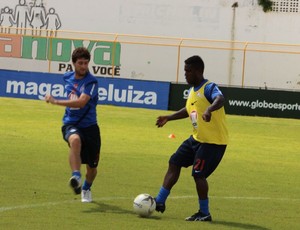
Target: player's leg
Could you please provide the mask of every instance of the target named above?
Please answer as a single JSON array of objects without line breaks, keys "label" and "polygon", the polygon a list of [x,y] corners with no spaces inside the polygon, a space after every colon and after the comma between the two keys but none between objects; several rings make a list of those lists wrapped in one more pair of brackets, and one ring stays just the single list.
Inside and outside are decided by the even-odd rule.
[{"label": "player's leg", "polygon": [[96,177],[97,173],[97,168],[91,168],[87,163],[86,168],[86,177],[82,187],[81,197],[81,201],[84,202],[92,202],[92,198],[91,187]]},{"label": "player's leg", "polygon": [[169,166],[166,174],[164,178],[163,185],[164,188],[170,191],[175,184],[176,184],[178,180],[180,175],[181,167],[169,162]]},{"label": "player's leg", "polygon": [[191,216],[186,218],[187,221],[210,221],[212,220],[209,209],[209,202],[208,193],[209,187],[206,178],[216,169],[222,158],[226,148],[226,146],[215,145],[209,144],[200,144],[200,145],[197,151],[193,167],[193,171],[192,174],[194,178],[196,186],[197,194],[198,194],[199,210],[198,212]]},{"label": "player's leg", "polygon": [[89,189],[90,189],[91,186],[90,187],[89,184],[90,185],[93,183],[97,175],[97,168],[91,168],[87,163],[86,168],[86,176],[85,181],[88,185],[89,186],[89,187],[86,188]]},{"label": "player's leg", "polygon": [[81,163],[81,159],[80,155],[81,149],[82,144],[80,136],[77,134],[73,134],[69,136],[68,141],[70,147],[69,152],[69,164],[72,171],[72,175],[69,181],[70,186],[72,187],[75,193],[76,194],[80,194],[81,190],[81,174],[80,169]]},{"label": "player's leg", "polygon": [[80,158],[81,147],[82,145],[80,136],[77,134],[73,134],[69,136],[68,142],[70,147],[69,154],[69,163],[72,171],[80,171],[81,163],[81,156]]},{"label": "player's leg", "polygon": [[62,131],[64,140],[68,143],[70,149],[69,150],[69,164],[72,171],[72,175],[69,181],[70,186],[71,186],[75,193],[76,194],[80,194],[81,190],[81,175],[80,171],[81,161],[80,152],[81,154],[82,141],[80,131],[79,129],[73,126],[69,125],[62,127]]},{"label": "player's leg", "polygon": [[83,130],[85,140],[84,147],[82,153],[82,163],[86,164],[86,175],[85,180],[82,187],[81,200],[83,202],[92,202],[91,188],[94,181],[97,175],[97,167],[99,162],[100,154],[101,141],[100,132],[98,125],[94,125],[92,126],[87,128]]},{"label": "player's leg", "polygon": [[198,196],[199,207],[199,211],[194,214],[191,216],[186,218],[187,221],[212,221],[212,218],[209,211],[209,207],[208,190],[208,185],[207,181],[205,177],[194,177],[195,182],[196,184],[196,188]]},{"label": "player's leg", "polygon": [[165,175],[162,187],[160,189],[158,194],[155,198],[156,204],[156,211],[163,213],[164,212],[166,207],[165,204],[166,200],[169,195],[172,188],[176,183],[178,180],[180,175],[181,167],[176,165],[169,162],[169,166],[166,174]]},{"label": "player's leg", "polygon": [[172,188],[177,182],[179,178],[182,166],[183,167],[187,167],[193,164],[194,156],[194,152],[191,147],[191,143],[190,138],[188,139],[182,143],[175,153],[171,156],[169,162],[169,166],[164,178],[163,184],[159,191],[158,195],[155,197],[156,205],[156,211],[163,213],[165,210],[165,203],[169,195]]}]

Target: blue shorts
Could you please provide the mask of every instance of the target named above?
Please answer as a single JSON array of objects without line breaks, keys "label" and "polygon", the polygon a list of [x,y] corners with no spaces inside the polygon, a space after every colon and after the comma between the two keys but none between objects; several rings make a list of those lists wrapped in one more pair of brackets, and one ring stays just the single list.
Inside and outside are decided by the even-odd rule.
[{"label": "blue shorts", "polygon": [[203,177],[207,178],[216,169],[222,158],[224,154],[226,149],[226,145],[220,145],[204,143],[197,142],[191,135],[188,139],[183,142],[177,150],[170,158],[169,163],[182,167],[188,167],[193,165],[192,176],[197,177]]},{"label": "blue shorts", "polygon": [[91,168],[95,168],[99,165],[98,164],[100,156],[101,141],[100,132],[99,128],[97,124],[84,128],[79,128],[73,125],[64,125],[62,128],[62,132],[64,140],[68,143],[68,141],[69,137],[73,134],[78,134],[80,137],[82,143],[81,152],[81,160],[82,164],[88,164]]}]

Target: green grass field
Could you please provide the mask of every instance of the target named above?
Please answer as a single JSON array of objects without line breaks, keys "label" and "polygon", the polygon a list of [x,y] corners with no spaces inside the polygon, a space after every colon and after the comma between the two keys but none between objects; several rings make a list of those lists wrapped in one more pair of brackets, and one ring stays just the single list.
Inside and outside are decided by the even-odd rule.
[{"label": "green grass field", "polygon": [[[68,185],[68,180],[71,174],[68,163],[68,146],[62,139],[60,129],[64,108],[47,104],[42,101],[0,98],[0,171],[0,229],[156,229],[285,229],[292,230],[300,229],[300,120],[237,116],[228,115],[227,120],[230,133],[230,143],[219,167],[209,179],[210,189],[210,210],[214,219],[213,223],[185,222],[184,218],[197,211],[198,207],[195,188],[190,169],[183,169],[179,181],[172,191],[167,203],[167,209],[164,214],[155,213],[149,218],[139,218],[133,213],[132,204],[134,197],[141,193],[149,193],[155,197],[160,187],[168,164],[169,157],[191,132],[191,126],[188,119],[171,122],[161,129],[155,127],[156,116],[170,113],[170,111],[149,110],[110,106],[99,106],[98,110],[102,139],[101,157],[98,176],[93,186],[93,203],[81,203],[79,197],[74,195]],[[177,137],[173,139],[167,138],[172,132]]]}]

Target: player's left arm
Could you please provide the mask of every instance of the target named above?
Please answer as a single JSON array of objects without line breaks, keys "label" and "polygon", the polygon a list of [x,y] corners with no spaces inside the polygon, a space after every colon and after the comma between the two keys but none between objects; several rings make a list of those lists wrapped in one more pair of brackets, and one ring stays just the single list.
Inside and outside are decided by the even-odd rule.
[{"label": "player's left arm", "polygon": [[217,85],[213,83],[211,83],[208,88],[206,92],[206,96],[209,101],[211,102],[210,106],[207,107],[205,111],[202,115],[202,119],[207,122],[208,122],[211,120],[212,112],[219,109],[224,106],[225,99],[222,93],[219,89]]}]

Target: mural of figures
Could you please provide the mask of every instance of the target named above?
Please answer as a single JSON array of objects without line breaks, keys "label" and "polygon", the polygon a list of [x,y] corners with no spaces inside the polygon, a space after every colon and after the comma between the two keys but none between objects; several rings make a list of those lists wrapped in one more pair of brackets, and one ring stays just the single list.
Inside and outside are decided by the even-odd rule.
[{"label": "mural of figures", "polygon": [[[16,33],[18,34],[18,32],[22,33],[23,30],[21,29],[27,28],[27,22],[31,21],[30,20],[30,10],[28,6],[27,5],[25,0],[19,0],[19,5],[16,5],[15,9],[14,20],[16,24],[17,29]],[[26,35],[26,30],[24,32]]]},{"label": "mural of figures", "polygon": [[[61,29],[62,24],[58,14],[56,12],[55,8],[51,7],[48,11],[44,5],[44,0],[12,0],[17,2],[14,8],[14,13],[12,8],[9,6],[2,6],[0,1],[0,33],[7,33],[26,34],[26,28],[32,28],[32,35],[41,35],[44,29],[46,32],[46,36],[57,36],[57,30]],[[14,27],[14,30],[10,29]]]},{"label": "mural of figures", "polygon": [[[61,22],[58,15],[55,13],[55,9],[50,7],[49,12],[46,17],[46,21],[45,23],[47,31],[47,35],[52,35],[56,36],[57,31],[61,26]],[[54,34],[51,33],[54,31]]]},{"label": "mural of figures", "polygon": [[46,12],[42,2],[42,0],[35,0],[34,3],[33,7],[31,9],[30,15],[31,13],[31,20],[30,18],[31,23],[30,23],[33,29],[32,34],[35,35],[41,35],[41,29],[45,24],[46,16]]},{"label": "mural of figures", "polygon": [[1,10],[0,20],[1,32],[8,33],[10,33],[10,28],[8,27],[12,27],[15,23],[12,13],[12,9],[8,8],[10,7],[6,7],[2,9]]}]

